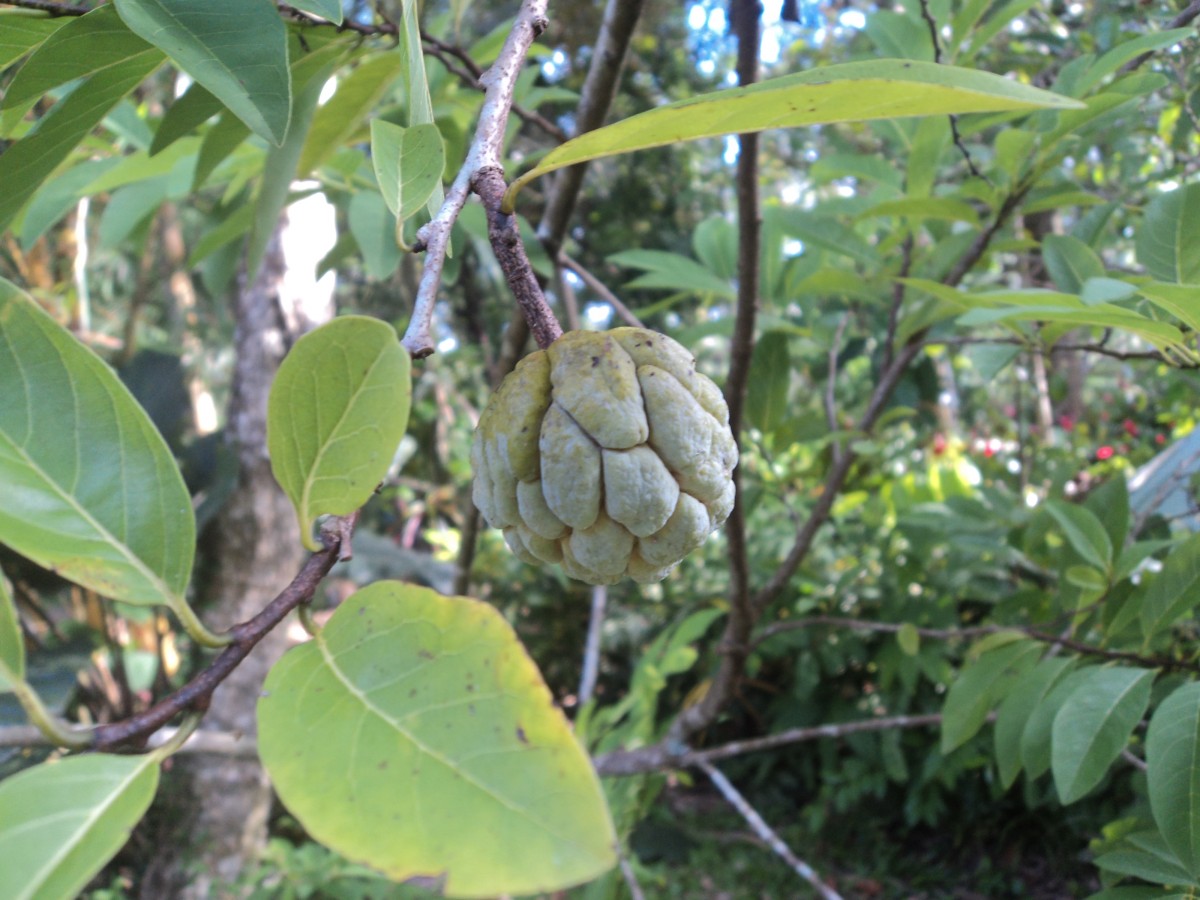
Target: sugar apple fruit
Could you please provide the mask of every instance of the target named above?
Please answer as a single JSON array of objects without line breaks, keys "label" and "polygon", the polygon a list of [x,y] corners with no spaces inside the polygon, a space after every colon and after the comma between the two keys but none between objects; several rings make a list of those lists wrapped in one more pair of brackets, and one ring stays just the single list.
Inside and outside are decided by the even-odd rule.
[{"label": "sugar apple fruit", "polygon": [[734,502],[732,472],[738,457],[724,398],[713,382],[695,370],[694,358],[675,340],[645,329],[625,327],[605,332],[572,331],[522,360],[494,394],[480,418],[472,446],[473,501],[490,525],[501,529],[514,554],[530,564],[560,564],[569,576],[591,584],[612,584],[627,575],[642,584],[659,581],[728,517]]}]

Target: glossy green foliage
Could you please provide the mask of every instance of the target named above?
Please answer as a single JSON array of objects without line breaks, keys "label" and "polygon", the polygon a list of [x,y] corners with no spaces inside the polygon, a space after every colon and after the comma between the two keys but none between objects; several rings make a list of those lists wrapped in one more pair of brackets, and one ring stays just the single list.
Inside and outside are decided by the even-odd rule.
[{"label": "glossy green foliage", "polygon": [[0,395],[0,475],[5,501],[0,507],[0,540],[28,558],[106,596],[133,604],[164,604],[181,613],[194,555],[195,525],[188,493],[166,443],[114,373],[14,285],[0,281],[0,381],[6,388]]},{"label": "glossy green foliage", "polygon": [[62,18],[57,19],[36,17],[29,15],[8,14],[0,31],[0,66],[6,66],[37,47],[69,20]]},{"label": "glossy green foliage", "polygon": [[0,571],[0,693],[7,691],[10,685],[24,677],[25,673],[25,654],[24,641],[15,606],[4,575]]},{"label": "glossy green foliage", "polygon": [[1149,795],[1154,817],[1166,842],[1192,877],[1200,881],[1200,683],[1192,682],[1177,689],[1159,705],[1152,718],[1146,738],[1147,776]]},{"label": "glossy green foliage", "polygon": [[1007,110],[1070,109],[1079,106],[1078,102],[983,72],[919,62],[895,59],[866,61],[815,69],[660,107],[570,140],[546,155],[534,169],[515,180],[505,197],[506,208],[511,208],[517,193],[529,181],[562,167],[607,156],[708,137],[824,123]]},{"label": "glossy green foliage", "polygon": [[592,879],[615,864],[613,833],[599,783],[586,756],[509,624],[488,604],[392,582],[377,582],[348,599],[313,640],[290,651],[269,675],[258,710],[260,753],[284,805],[322,842],[399,880],[422,876],[441,880],[446,897],[477,897],[550,891]]},{"label": "glossy green foliage", "polygon": [[11,900],[71,900],[128,839],[130,832],[148,808],[158,786],[159,760],[155,755],[121,756],[96,754],[43,763],[0,782],[0,883],[0,895]]},{"label": "glossy green foliage", "polygon": [[275,145],[281,144],[287,132],[292,104],[285,26],[274,5],[264,0],[208,0],[203,5],[181,0],[116,0],[116,10],[131,30],[163,51],[172,61],[235,113],[252,131]]},{"label": "glossy green foliage", "polygon": [[1128,742],[1131,734],[1147,708],[1155,675],[1154,671],[1121,667],[1090,669],[1066,698],[1053,723],[1051,761],[1053,777],[1062,802],[1071,803],[1083,797],[1099,784]]},{"label": "glossy green foliage", "polygon": [[382,321],[349,315],[330,322],[300,339],[282,363],[270,393],[267,442],[274,474],[296,508],[305,545],[313,550],[320,549],[311,531],[317,516],[347,514],[364,504],[387,473],[408,420],[411,391],[409,355],[403,349],[393,328]]},{"label": "glossy green foliage", "polygon": [[1192,184],[1178,188],[1154,198],[1147,207],[1143,221],[1137,233],[1137,253],[1139,262],[1157,279],[1168,282],[1200,284],[1200,185]]}]

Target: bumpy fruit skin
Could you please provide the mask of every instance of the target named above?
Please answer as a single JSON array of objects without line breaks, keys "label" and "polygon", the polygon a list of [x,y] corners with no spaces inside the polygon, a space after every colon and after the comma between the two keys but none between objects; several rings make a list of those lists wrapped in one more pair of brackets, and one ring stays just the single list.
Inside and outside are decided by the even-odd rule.
[{"label": "bumpy fruit skin", "polygon": [[605,332],[569,331],[547,348],[523,359],[491,398],[478,423],[472,448],[473,501],[491,526],[501,528],[514,555],[531,564],[559,563],[570,577],[592,584],[613,584],[626,575],[643,584],[659,581],[728,517],[734,502],[732,475],[738,456],[722,394],[712,381],[695,371],[694,359],[680,344],[658,333],[637,328],[620,328]]}]

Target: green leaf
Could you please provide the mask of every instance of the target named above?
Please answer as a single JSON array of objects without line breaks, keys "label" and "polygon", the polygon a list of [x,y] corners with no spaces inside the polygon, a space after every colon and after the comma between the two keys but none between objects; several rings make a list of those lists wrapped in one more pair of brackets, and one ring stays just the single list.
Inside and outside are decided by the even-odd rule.
[{"label": "green leaf", "polygon": [[388,210],[381,196],[374,193],[361,192],[351,196],[347,218],[350,232],[358,245],[368,276],[381,281],[390,277],[400,263],[402,255],[396,240],[396,220]]},{"label": "green leaf", "polygon": [[1177,283],[1200,283],[1200,184],[1190,184],[1158,196],[1148,204],[1142,221],[1136,233],[1136,247],[1137,259],[1156,280]]},{"label": "green leaf", "polygon": [[395,330],[385,322],[356,315],[335,319],[301,338],[285,358],[273,384],[268,405],[267,442],[274,475],[296,507],[305,546],[314,551],[320,548],[312,536],[312,524],[320,514],[346,515],[365,503],[387,473],[407,424],[411,392],[409,355],[401,347]]},{"label": "green leaf", "polygon": [[301,57],[292,68],[291,77],[295,90],[288,133],[280,145],[269,149],[264,165],[262,180],[255,203],[255,216],[247,247],[247,271],[252,274],[257,272],[271,237],[275,232],[288,195],[317,105],[324,84],[345,53],[345,47],[338,43],[330,43]]},{"label": "green leaf", "polygon": [[616,265],[645,270],[646,274],[639,276],[624,286],[628,288],[661,289],[676,291],[691,291],[702,295],[709,294],[732,299],[736,296],[730,283],[691,258],[671,252],[652,250],[629,250],[610,255],[607,260]]},{"label": "green leaf", "polygon": [[1072,548],[1087,562],[1104,573],[1110,571],[1113,554],[1113,546],[1109,535],[1097,516],[1085,507],[1056,500],[1050,500],[1045,503],[1046,510],[1055,520],[1063,531]]},{"label": "green leaf", "polygon": [[1150,638],[1167,628],[1200,603],[1200,534],[1196,534],[1179,544],[1168,556],[1161,570],[1146,589],[1140,617],[1144,636]]},{"label": "green leaf", "polygon": [[193,82],[188,88],[167,110],[155,133],[149,152],[150,157],[159,154],[173,143],[191,132],[224,109],[220,101],[201,85]]},{"label": "green leaf", "polygon": [[343,20],[342,0],[294,0],[291,4],[295,9],[323,18],[340,25]]},{"label": "green leaf", "polygon": [[592,879],[615,865],[615,837],[600,786],[589,760],[510,625],[493,607],[473,599],[441,596],[428,589],[383,580],[360,591],[342,605],[313,640],[289,651],[269,675],[258,708],[260,755],[282,801],[317,840],[398,880],[421,876],[443,877],[446,897],[474,897],[549,892]]},{"label": "green leaf", "polygon": [[903,653],[908,656],[913,657],[917,656],[920,650],[921,635],[916,626],[908,622],[904,622],[901,626],[897,633],[897,641],[900,648]]},{"label": "green leaf", "polygon": [[89,160],[67,167],[44,184],[27,206],[20,222],[20,239],[23,249],[27,250],[54,225],[78,205],[78,201],[87,185],[103,173],[120,164],[118,157],[98,160]]},{"label": "green leaf", "polygon": [[1200,331],[1200,284],[1177,285],[1153,282],[1136,285],[1136,292],[1154,304],[1177,318],[1194,331]]},{"label": "green leaf", "polygon": [[16,609],[2,571],[0,571],[0,694],[8,691],[12,682],[25,679],[25,656],[24,641]]},{"label": "green leaf", "polygon": [[514,181],[506,194],[504,208],[510,211],[516,195],[526,183],[552,170],[598,158],[700,138],[824,123],[991,111],[1079,108],[1078,102],[987,73],[924,62],[897,60],[874,60],[817,68],[748,86],[696,97],[654,109],[572,139],[547,154],[534,169]]},{"label": "green leaf", "polygon": [[[1130,876],[1157,883],[1172,885],[1187,885],[1193,883],[1191,878],[1158,833],[1153,831],[1133,833],[1127,836],[1124,843],[1116,849],[1095,857],[1095,865],[1104,871]],[[1180,895],[1165,895],[1186,898],[1194,897],[1194,892]]]},{"label": "green leaf", "polygon": [[[431,124],[434,122],[433,106],[428,84],[424,53],[418,21],[417,0],[402,0],[402,12],[398,48],[408,80],[408,126]],[[445,200],[440,178],[426,204],[430,216],[435,216]]]},{"label": "green leaf", "polygon": [[275,6],[265,0],[208,0],[200,4],[186,0],[114,0],[118,13],[131,30],[163,51],[185,72],[217,98],[257,134],[276,146],[283,143],[290,122],[291,88],[288,65],[286,28]]},{"label": "green leaf", "polygon": [[1042,650],[1040,645],[1031,640],[1010,638],[1000,646],[984,651],[975,662],[964,667],[950,687],[943,708],[941,752],[946,755],[974,736],[984,724],[991,709],[1004,696],[1017,678],[1035,663]]},{"label": "green leaf", "polygon": [[745,411],[747,423],[765,434],[773,431],[787,418],[789,393],[792,371],[787,335],[779,331],[770,331],[759,338],[753,349]]},{"label": "green leaf", "polygon": [[0,874],[0,896],[7,898],[67,898],[76,896],[128,840],[130,832],[145,813],[158,787],[159,761],[157,755],[127,756],[95,754],[42,763],[0,782]]},{"label": "green leaf", "polygon": [[0,279],[0,384],[0,477],[6,501],[0,505],[0,540],[31,560],[105,596],[136,605],[165,604],[200,634],[204,633],[183,599],[194,559],[195,526],[190,497],[172,455],[149,418],[112,371],[15,286]]},{"label": "green leaf", "polygon": [[1080,308],[1062,305],[1026,306],[1007,308],[975,309],[959,317],[958,322],[963,325],[978,325],[1005,322],[1040,322],[1119,329],[1138,335],[1164,352],[1183,343],[1183,336],[1179,329],[1166,323],[1155,321],[1132,311],[1106,305],[1085,307],[1080,304]]},{"label": "green leaf", "polygon": [[1076,662],[1069,657],[1054,657],[1041,661],[1033,668],[1020,677],[999,707],[994,729],[994,747],[1002,786],[1007,789],[1014,783],[1022,767],[1020,747],[1023,732],[1032,713],[1053,688],[1068,674]]},{"label": "green leaf", "polygon": [[369,57],[343,78],[339,78],[339,84],[333,96],[316,111],[298,165],[298,177],[304,177],[320,166],[342,147],[360,127],[365,118],[388,91],[400,72],[402,62],[398,54],[390,51]]},{"label": "green leaf", "polygon": [[902,199],[885,201],[875,204],[858,215],[858,219],[888,216],[905,217],[918,221],[928,220],[963,221],[973,225],[978,225],[978,214],[972,206],[964,201],[948,198],[912,197]]},{"label": "green leaf", "polygon": [[0,230],[6,228],[20,209],[44,181],[122,98],[144,80],[163,60],[162,54],[151,47],[144,51],[92,75],[57,102],[47,114],[40,119],[26,135],[0,154]]},{"label": "green leaf", "polygon": [[1120,302],[1129,299],[1137,294],[1137,287],[1127,282],[1105,277],[1090,277],[1083,282],[1080,291],[1080,299],[1087,305],[1095,305]]},{"label": "green leaf", "polygon": [[1100,58],[1075,85],[1075,96],[1081,95],[1097,84],[1107,76],[1117,71],[1126,63],[1142,54],[1170,46],[1194,35],[1194,28],[1177,28],[1143,34],[1125,41],[1105,53]]},{"label": "green leaf", "polygon": [[1055,683],[1029,716],[1021,735],[1020,744],[1021,764],[1029,780],[1036,779],[1049,770],[1051,765],[1051,735],[1055,717],[1066,699],[1078,686],[1089,678],[1091,668],[1068,673]]},{"label": "green leaf", "polygon": [[1148,706],[1156,672],[1152,670],[1129,668],[1097,668],[1085,670],[1085,676],[1066,699],[1054,719],[1051,735],[1051,769],[1062,803],[1069,804],[1081,799],[1100,782],[1126,745],[1132,732]]},{"label": "green leaf", "polygon": [[1200,878],[1200,683],[1192,682],[1177,689],[1160,704],[1151,719],[1146,739],[1147,785],[1154,819],[1169,847],[1194,878]]},{"label": "green leaf", "polygon": [[192,190],[198,191],[218,167],[249,135],[250,131],[241,120],[229,112],[224,112],[208,130],[204,136],[198,156]]},{"label": "green leaf", "polygon": [[1046,268],[1056,286],[1061,290],[1068,293],[1079,293],[1084,283],[1090,278],[1104,277],[1106,273],[1104,265],[1094,250],[1083,241],[1069,235],[1049,235],[1043,239],[1041,249]]},{"label": "green leaf", "polygon": [[75,18],[49,36],[24,64],[5,91],[1,108],[8,113],[15,110],[20,114],[28,106],[54,89],[75,80],[119,66],[131,58],[149,51],[162,58],[149,44],[130,32],[111,7],[101,7],[81,17]]},{"label": "green leaf", "polygon": [[1127,482],[1123,475],[1115,475],[1089,492],[1083,506],[1095,515],[1102,523],[1115,554],[1125,546],[1130,520],[1129,492]]},{"label": "green leaf", "polygon": [[71,20],[65,17],[53,18],[19,14],[10,11],[4,18],[3,26],[0,30],[0,68],[5,68],[16,60],[40,46],[49,36]]},{"label": "green leaf", "polygon": [[416,125],[406,128],[381,120],[373,120],[371,124],[371,150],[374,169],[383,199],[392,213],[400,222],[404,222],[422,209],[440,184],[445,164],[445,150],[438,127],[431,124]]}]

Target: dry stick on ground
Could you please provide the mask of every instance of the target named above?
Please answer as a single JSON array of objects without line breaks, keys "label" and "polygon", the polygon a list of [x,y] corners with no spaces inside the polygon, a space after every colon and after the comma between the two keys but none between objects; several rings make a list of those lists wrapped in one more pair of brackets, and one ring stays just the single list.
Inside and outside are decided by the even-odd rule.
[{"label": "dry stick on ground", "polygon": [[694,765],[705,773],[725,798],[745,820],[759,837],[799,875],[813,887],[819,895],[827,900],[842,900],[841,896],[822,881],[812,867],[795,855],[783,840],[767,824],[726,777],[707,760],[701,759],[694,762]]}]

